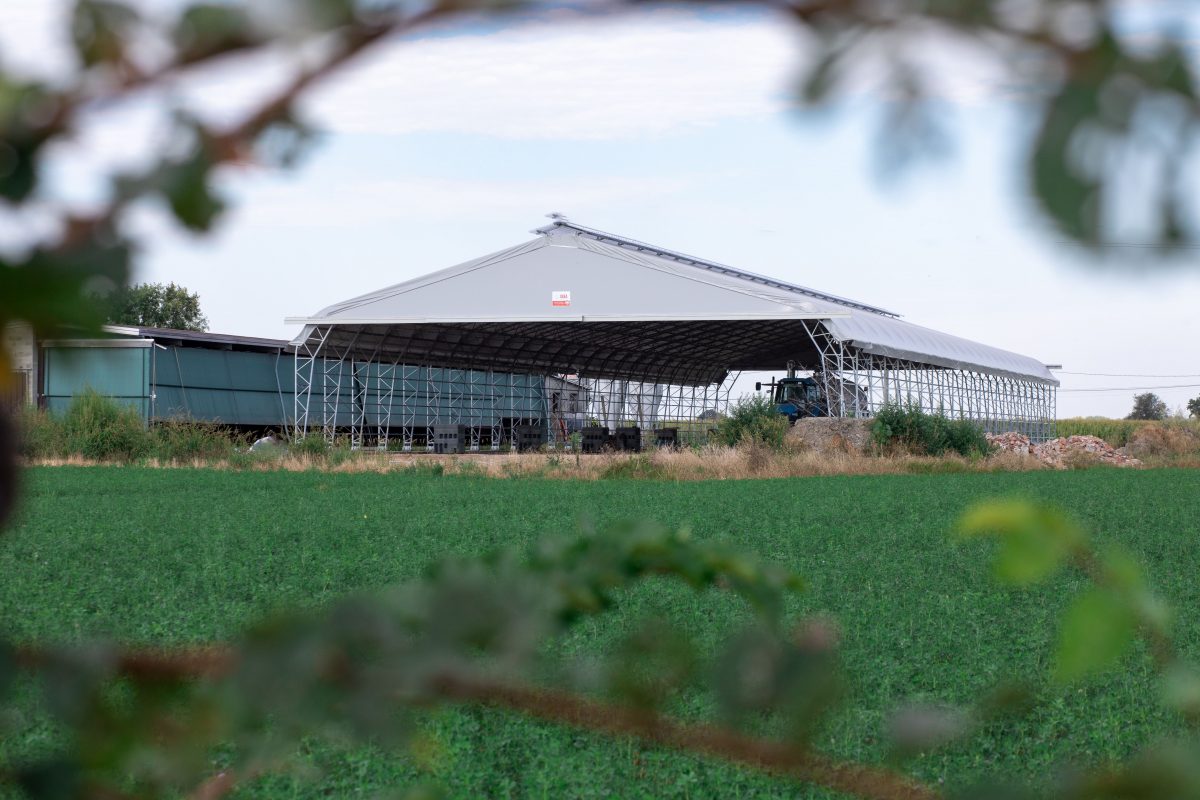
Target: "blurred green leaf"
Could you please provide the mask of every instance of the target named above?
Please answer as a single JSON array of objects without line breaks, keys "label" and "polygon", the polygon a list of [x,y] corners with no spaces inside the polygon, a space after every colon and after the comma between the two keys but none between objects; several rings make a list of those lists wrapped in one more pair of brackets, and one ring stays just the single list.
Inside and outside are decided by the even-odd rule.
[{"label": "blurred green leaf", "polygon": [[[19,483],[19,444],[15,421],[0,411],[0,534],[4,528],[15,508]],[[11,656],[4,641],[0,638],[0,698],[3,698],[9,676],[8,669],[12,667]],[[4,358],[0,356],[0,370],[5,369]]]},{"label": "blurred green leaf", "polygon": [[924,10],[931,16],[951,20],[958,24],[968,28],[984,26],[994,23],[996,16],[996,9],[994,4],[989,2],[964,2],[960,0],[924,0]]},{"label": "blurred green leaf", "polygon": [[1057,509],[1018,500],[984,502],[968,510],[958,521],[957,533],[964,537],[990,535],[999,537],[1000,547],[993,565],[994,571],[1000,580],[1017,585],[1029,585],[1047,577],[1059,568],[1067,557],[1087,541],[1084,532],[1074,521]]},{"label": "blurred green leaf", "polygon": [[1162,45],[1162,50],[1136,67],[1137,74],[1149,86],[1175,93],[1191,101],[1196,98],[1195,82],[1187,53],[1183,50],[1178,42],[1168,41]]},{"label": "blurred green leaf", "polygon": [[1143,590],[1146,585],[1144,572],[1140,563],[1125,549],[1111,545],[1104,548],[1099,555],[1099,563],[1102,569],[1107,583],[1120,592],[1134,593]]},{"label": "blurred green leaf", "polygon": [[181,162],[164,166],[157,176],[157,184],[177,220],[185,227],[196,232],[208,231],[227,205],[215,194],[211,186],[212,161],[205,155],[201,148],[191,157]]},{"label": "blurred green leaf", "polygon": [[813,65],[804,76],[799,89],[800,101],[805,104],[814,105],[824,102],[834,90],[839,77],[838,72],[847,49],[832,43],[825,43]]},{"label": "blurred green leaf", "polygon": [[39,174],[37,161],[42,147],[57,130],[55,115],[59,101],[44,85],[33,82],[14,81],[0,71],[0,198],[15,202],[21,202],[31,195],[37,184]]},{"label": "blurred green leaf", "polygon": [[1049,218],[1066,234],[1082,242],[1095,242],[1099,238],[1100,196],[1102,185],[1103,165],[1095,161],[1098,151],[1079,146],[1079,135],[1093,126],[1100,112],[1098,85],[1074,80],[1067,83],[1056,96],[1049,101],[1040,130],[1035,140],[1030,166],[1033,194]]},{"label": "blurred green leaf", "polygon": [[82,796],[83,783],[81,770],[78,764],[66,759],[49,759],[25,766],[16,772],[16,782],[30,800],[75,800]]},{"label": "blurred green leaf", "polygon": [[95,711],[101,687],[113,677],[115,665],[115,646],[101,642],[92,642],[71,647],[62,647],[52,651],[39,669],[46,706],[56,717],[69,724],[78,724]]},{"label": "blurred green leaf", "polygon": [[1073,682],[1092,674],[1112,667],[1128,650],[1133,642],[1136,626],[1135,615],[1126,598],[1108,589],[1097,587],[1086,590],[1076,598],[1064,616],[1055,655],[1054,677],[1061,682]]},{"label": "blurred green leaf", "polygon": [[1091,800],[1200,800],[1200,762],[1194,746],[1178,742],[1165,742],[1148,749],[1126,763],[1107,770],[1097,770],[1076,775],[1062,786],[1058,796]]},{"label": "blurred green leaf", "polygon": [[972,719],[960,709],[923,705],[912,705],[894,712],[888,723],[888,733],[896,753],[902,756],[910,756],[942,747],[959,739],[972,729]]},{"label": "blurred green leaf", "polygon": [[180,16],[173,35],[178,51],[177,60],[185,63],[204,59],[217,54],[253,46],[262,41],[245,10],[234,5],[211,3],[199,3],[186,8]]},{"label": "blurred green leaf", "polygon": [[1032,687],[1024,683],[1004,682],[994,687],[982,695],[976,704],[976,714],[983,722],[1010,717],[1018,717],[1028,713],[1035,707],[1037,697]]},{"label": "blurred green leaf", "polygon": [[356,21],[357,17],[358,4],[357,0],[297,0],[295,4],[304,15],[303,23],[315,30],[327,30],[346,26]]},{"label": "blurred green leaf", "polygon": [[721,716],[732,724],[739,724],[760,714],[773,714],[782,720],[790,740],[799,743],[807,741],[825,713],[840,696],[842,687],[837,670],[835,637],[805,633],[796,641],[780,635],[777,630],[753,624],[729,639],[714,662],[712,682]]},{"label": "blurred green leaf", "polygon": [[690,639],[677,628],[660,619],[648,619],[613,648],[607,662],[609,692],[620,701],[638,708],[655,709],[661,707],[671,693],[693,677],[698,655]]},{"label": "blurred green leaf", "polygon": [[26,141],[8,140],[0,139],[0,197],[17,202],[24,200],[35,188],[37,180],[36,162],[35,157],[37,144]]},{"label": "blurred green leaf", "polygon": [[1176,664],[1166,670],[1162,678],[1162,698],[1166,706],[1189,717],[1200,718],[1200,672],[1190,665]]},{"label": "blurred green leaf", "polygon": [[73,11],[71,28],[72,42],[82,63],[88,67],[102,63],[116,64],[125,60],[129,44],[128,39],[140,18],[137,12],[127,4],[110,0],[78,0]]},{"label": "blurred green leaf", "polygon": [[0,256],[0,322],[20,320],[30,323],[39,337],[50,338],[73,331],[80,332],[98,329],[104,320],[104,308],[93,299],[98,291],[110,290],[124,283],[130,269],[131,249],[128,243],[108,232],[100,232],[79,244],[63,249],[37,249],[21,261],[7,261]]},{"label": "blurred green leaf", "polygon": [[5,639],[0,638],[0,700],[5,699],[15,682],[18,667],[15,647]]},{"label": "blurred green leaf", "polygon": [[1121,596],[1133,612],[1138,623],[1146,627],[1155,635],[1165,637],[1169,636],[1172,619],[1172,611],[1169,605],[1151,591],[1147,583],[1143,567],[1134,556],[1119,546],[1110,545],[1101,551],[1097,559],[1104,585]]}]

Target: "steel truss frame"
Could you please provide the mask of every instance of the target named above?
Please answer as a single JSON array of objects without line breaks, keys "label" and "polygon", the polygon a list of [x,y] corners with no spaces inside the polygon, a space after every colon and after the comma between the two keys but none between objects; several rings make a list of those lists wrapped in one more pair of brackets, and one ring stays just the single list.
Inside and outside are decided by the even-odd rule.
[{"label": "steel truss frame", "polygon": [[869,353],[834,338],[819,324],[806,325],[811,340],[819,355],[819,363],[808,367],[822,384],[833,417],[871,417],[886,405],[914,406],[927,413],[977,421],[986,432],[995,433],[1014,431],[1026,435],[1033,441],[1045,441],[1055,436],[1057,386],[1053,383],[973,370],[947,367]]},{"label": "steel truss frame", "polygon": [[[323,374],[315,372],[317,360],[332,329],[331,327],[317,327],[309,338],[297,346],[294,353],[294,393],[293,438],[303,438],[307,433],[310,416],[310,406],[312,390],[316,374]],[[320,418],[324,426],[324,412]]]},{"label": "steel truss frame", "polygon": [[[469,368],[462,352],[449,352],[458,367],[444,368],[412,363],[393,349],[387,362],[376,360],[382,341],[368,354],[351,337],[343,348],[331,346],[331,327],[316,327],[295,352],[295,437],[302,437],[317,427],[330,442],[340,432],[348,433],[351,447],[425,451],[432,446],[430,431],[437,425],[464,425],[467,448],[473,451],[498,451],[515,445],[523,426],[541,425],[547,447],[571,447],[578,441],[577,432],[586,425],[640,428],[645,445],[654,442],[660,429],[674,428],[680,444],[706,442],[716,419],[725,414],[738,373],[715,369],[719,382],[695,384],[696,363],[666,369],[658,362],[653,383],[588,374],[585,368],[571,374],[533,374]],[[871,417],[888,404],[911,405],[929,413],[975,420],[988,432],[1019,431],[1037,442],[1054,437],[1057,387],[1053,383],[968,369],[959,369],[871,353],[832,336],[818,320],[803,323],[809,341],[797,349],[797,364],[822,384],[831,417]],[[319,406],[313,406],[313,394],[320,396]],[[613,366],[601,360],[599,369]]]}]

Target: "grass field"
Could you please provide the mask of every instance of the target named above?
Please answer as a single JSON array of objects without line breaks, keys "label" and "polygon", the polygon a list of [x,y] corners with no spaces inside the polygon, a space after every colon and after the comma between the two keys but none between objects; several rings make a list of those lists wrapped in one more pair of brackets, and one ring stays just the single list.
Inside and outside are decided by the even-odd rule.
[{"label": "grass field", "polygon": [[[846,703],[821,733],[820,745],[831,753],[866,760],[882,759],[885,715],[905,700],[967,702],[1006,677],[1033,678],[1046,674],[1056,616],[1080,581],[1068,575],[1034,592],[1003,589],[989,581],[987,546],[949,544],[946,533],[956,515],[974,499],[1017,494],[1052,500],[1072,510],[1105,540],[1119,540],[1148,564],[1157,587],[1178,608],[1182,648],[1200,660],[1200,536],[1200,472],[1179,470],[1045,472],[704,482],[505,480],[415,475],[91,468],[35,468],[28,473],[22,517],[0,544],[0,622],[20,640],[72,639],[105,632],[138,643],[207,642],[231,635],[246,622],[280,607],[321,604],[353,590],[404,580],[443,555],[475,553],[571,529],[580,513],[601,521],[641,516],[690,527],[697,537],[721,537],[799,571],[811,584],[790,610],[795,614],[824,613],[844,628],[843,657],[850,683]],[[369,749],[343,750],[312,741],[304,756],[325,771],[314,784],[289,776],[269,777],[239,791],[240,798],[372,797],[431,775],[456,797],[821,797],[825,794],[726,766],[485,711],[442,710],[428,721],[438,746],[428,773],[394,755]],[[1125,755],[1182,724],[1159,708],[1149,662],[1139,655],[1120,673],[1073,689],[1044,688],[1040,707],[1026,718],[991,725],[962,745],[916,759],[908,768],[924,779],[957,781],[1001,773],[1026,777],[1067,759],[1095,762]],[[700,594],[659,582],[631,592],[617,613],[586,624],[563,647],[584,651],[600,647],[647,614],[669,613],[715,644],[747,611],[724,593]],[[54,734],[32,712],[0,761],[47,746]]]}]

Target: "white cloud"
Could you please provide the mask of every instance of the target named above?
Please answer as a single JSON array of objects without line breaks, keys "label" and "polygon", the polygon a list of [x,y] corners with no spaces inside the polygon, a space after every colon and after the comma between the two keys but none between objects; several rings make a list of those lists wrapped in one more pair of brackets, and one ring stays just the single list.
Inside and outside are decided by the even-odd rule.
[{"label": "white cloud", "polygon": [[[766,15],[706,18],[680,11],[663,11],[610,18],[531,24],[489,33],[406,40],[385,48],[313,94],[310,109],[333,131],[381,134],[436,132],[479,134],[512,139],[552,140],[630,139],[713,124],[723,120],[769,115],[789,108],[792,85],[811,50],[805,31],[781,17]],[[928,80],[927,95],[950,103],[971,104],[1008,94],[1006,69],[997,56],[934,31],[913,29],[906,53]],[[888,98],[890,64],[878,48],[860,53],[844,86],[849,97]]]},{"label": "white cloud", "polygon": [[687,182],[679,179],[612,176],[588,179],[566,178],[555,180],[505,181],[459,180],[428,177],[351,183],[325,188],[318,194],[285,183],[249,189],[236,223],[247,228],[276,227],[331,228],[369,227],[388,222],[475,220],[509,214],[515,209],[530,209],[530,219],[536,220],[540,214],[552,209],[597,210],[633,199],[675,194],[687,189]]},{"label": "white cloud", "polygon": [[[699,15],[679,10],[662,10],[609,17],[560,17],[483,33],[463,33],[452,28],[433,36],[392,42],[316,89],[307,104],[322,125],[336,132],[390,134],[425,132],[465,133],[526,140],[582,140],[629,139],[711,125],[724,120],[767,116],[789,108],[791,86],[809,49],[804,31],[780,16],[740,14]],[[5,0],[0,6],[0,49],[6,60],[41,74],[62,73],[72,61],[64,40],[66,0]],[[204,70],[174,85],[175,91],[210,119],[233,119],[299,63],[281,51]],[[952,102],[967,103],[993,96],[1003,81],[1003,69],[991,58],[937,34],[919,33],[911,52],[933,81],[932,95]],[[879,97],[886,90],[888,66],[878,53],[863,53],[847,86],[851,96]]]},{"label": "white cloud", "polygon": [[760,19],[712,21],[677,11],[623,17],[527,25],[494,33],[399,41],[317,93],[311,106],[322,122],[337,131],[392,134],[435,131],[483,134],[516,139],[604,139],[654,135],[682,127],[709,125],[724,119],[770,114],[787,107],[786,89],[798,57],[796,30],[784,24]]}]

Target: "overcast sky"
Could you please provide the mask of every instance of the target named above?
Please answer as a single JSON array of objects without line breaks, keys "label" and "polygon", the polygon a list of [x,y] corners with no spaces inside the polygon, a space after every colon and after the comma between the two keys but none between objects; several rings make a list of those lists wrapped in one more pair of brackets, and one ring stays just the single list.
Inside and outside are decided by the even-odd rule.
[{"label": "overcast sky", "polygon": [[[1099,263],[1042,226],[1026,198],[1020,173],[1026,119],[1001,70],[984,58],[934,44],[927,56],[941,78],[936,90],[950,137],[935,160],[894,176],[879,168],[883,95],[867,68],[849,99],[833,114],[801,115],[787,97],[807,44],[794,29],[765,14],[658,10],[620,19],[529,22],[492,30],[443,31],[390,44],[313,94],[306,113],[324,135],[307,160],[289,174],[248,167],[224,173],[222,184],[237,207],[212,237],[200,240],[176,233],[153,211],[139,217],[151,240],[137,265],[139,281],[175,281],[199,292],[213,331],[289,338],[297,332],[282,319],[524,241],[550,211],[564,212],[577,222],[893,309],[910,321],[1039,358],[1074,372],[1188,377],[1097,377],[1063,374],[1059,416],[1127,414],[1135,387],[1189,386],[1156,390],[1173,409],[1200,394],[1200,261],[1191,258],[1155,268],[1135,245]],[[153,140],[162,102],[145,99],[99,116],[86,137],[62,151],[54,182],[75,203],[95,202],[98,170],[136,162]],[[52,73],[64,64],[60,4],[50,0],[3,0],[0,4],[0,59],[25,69]],[[228,69],[176,90],[216,114],[232,114],[283,72],[273,62]],[[1180,4],[1138,2],[1152,25]]]}]

